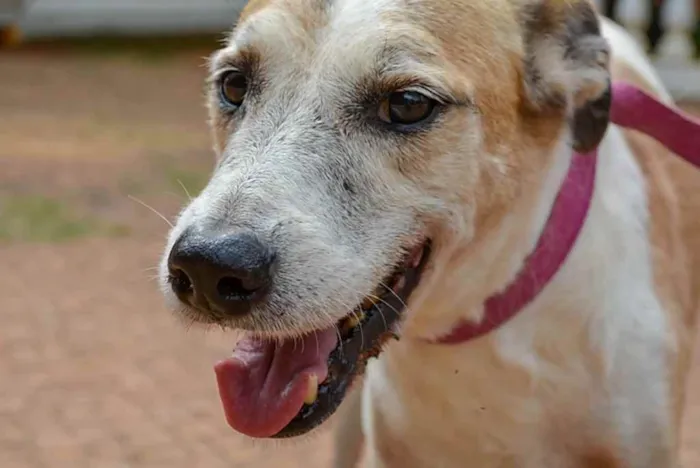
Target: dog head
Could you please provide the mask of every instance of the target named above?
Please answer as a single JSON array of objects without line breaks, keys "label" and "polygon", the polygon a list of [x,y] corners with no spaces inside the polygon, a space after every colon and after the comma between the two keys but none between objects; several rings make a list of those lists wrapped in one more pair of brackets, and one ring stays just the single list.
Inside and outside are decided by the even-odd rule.
[{"label": "dog head", "polygon": [[[161,269],[163,290],[177,309],[195,321],[221,324],[250,332],[258,343],[248,349],[262,354],[260,342],[274,338],[279,349],[288,337],[316,336],[318,348],[330,353],[359,329],[371,343],[357,346],[357,363],[368,357],[386,336],[379,321],[397,321],[410,294],[412,320],[435,323],[452,320],[443,295],[455,257],[470,268],[474,287],[459,288],[484,295],[512,272],[511,260],[500,266],[499,259],[517,258],[528,237],[513,222],[531,223],[552,168],[576,150],[588,151],[598,144],[607,126],[608,90],[608,50],[592,6],[586,0],[251,0],[225,46],[211,57],[208,100],[218,160],[208,186],[182,213],[170,235]],[[321,381],[338,372],[359,373],[361,366],[337,369],[315,371]],[[322,338],[321,331],[340,327],[341,337]],[[270,427],[247,430],[253,436],[278,432]],[[244,428],[241,415],[228,417],[234,427]]]}]

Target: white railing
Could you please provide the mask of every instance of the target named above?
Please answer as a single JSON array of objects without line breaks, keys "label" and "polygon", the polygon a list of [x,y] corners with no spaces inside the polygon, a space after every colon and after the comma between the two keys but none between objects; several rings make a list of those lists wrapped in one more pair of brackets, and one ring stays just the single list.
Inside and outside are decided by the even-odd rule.
[{"label": "white railing", "polygon": [[23,9],[24,5],[24,0],[0,0],[0,27],[5,25],[14,23],[18,19],[20,14]]},{"label": "white railing", "polygon": [[[601,12],[608,13],[607,7],[612,3],[615,11],[614,19],[628,30],[650,54],[662,79],[677,100],[700,100],[700,61],[696,57],[696,46],[694,36],[698,15],[700,15],[700,0],[594,0]],[[654,28],[661,32],[659,41],[652,41]],[[660,6],[655,17],[653,9],[654,2]]]}]

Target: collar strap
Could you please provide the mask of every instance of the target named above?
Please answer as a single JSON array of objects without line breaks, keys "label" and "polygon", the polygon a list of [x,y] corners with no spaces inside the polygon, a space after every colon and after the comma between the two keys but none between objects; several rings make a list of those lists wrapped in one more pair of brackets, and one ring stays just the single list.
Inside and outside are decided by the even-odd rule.
[{"label": "collar strap", "polygon": [[669,150],[696,167],[700,169],[700,120],[680,110],[667,105],[636,87],[626,83],[621,82],[613,85],[613,99],[611,109],[611,121],[617,125],[639,131],[655,139]]},{"label": "collar strap", "polygon": [[[484,304],[484,317],[479,323],[464,321],[460,322],[447,334],[431,342],[441,344],[458,344],[480,337],[501,326],[532,302],[551,280],[565,262],[584,226],[594,193],[597,150],[587,154],[574,153],[570,167],[555,200],[548,219],[533,252],[527,257],[523,266],[513,282],[508,285],[504,291],[488,298]],[[617,82],[612,85],[611,121],[620,126],[640,131],[655,139],[682,158],[700,168],[700,121],[663,103],[635,86],[622,82]]]}]

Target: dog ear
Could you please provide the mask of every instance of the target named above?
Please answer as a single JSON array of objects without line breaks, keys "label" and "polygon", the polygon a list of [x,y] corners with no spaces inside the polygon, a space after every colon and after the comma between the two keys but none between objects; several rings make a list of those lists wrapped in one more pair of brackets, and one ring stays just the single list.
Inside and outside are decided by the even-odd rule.
[{"label": "dog ear", "polygon": [[611,102],[608,42],[602,37],[598,17],[594,8],[588,0],[529,0],[523,11],[525,57],[524,74],[527,99],[534,113],[565,113],[570,122],[574,150],[584,153],[591,151],[600,143],[607,129]]}]

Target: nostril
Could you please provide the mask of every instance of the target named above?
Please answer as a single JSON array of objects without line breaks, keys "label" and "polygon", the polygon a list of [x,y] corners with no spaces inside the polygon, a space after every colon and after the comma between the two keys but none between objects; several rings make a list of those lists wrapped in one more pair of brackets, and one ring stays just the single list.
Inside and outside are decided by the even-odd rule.
[{"label": "nostril", "polygon": [[253,305],[264,301],[273,283],[274,261],[275,257],[268,246],[260,241],[256,235],[246,232],[227,235],[219,235],[215,233],[196,233],[188,232],[175,242],[168,259],[169,277],[169,287],[183,304],[190,306],[206,313],[231,316],[248,314]]},{"label": "nostril", "polygon": [[183,295],[190,294],[193,292],[193,288],[192,281],[185,271],[178,269],[172,269],[170,272],[170,277],[169,279],[171,286],[176,294]]},{"label": "nostril", "polygon": [[217,284],[217,292],[221,298],[227,301],[234,301],[247,300],[260,288],[249,288],[250,285],[246,285],[242,279],[234,277],[227,276],[220,279]]}]

